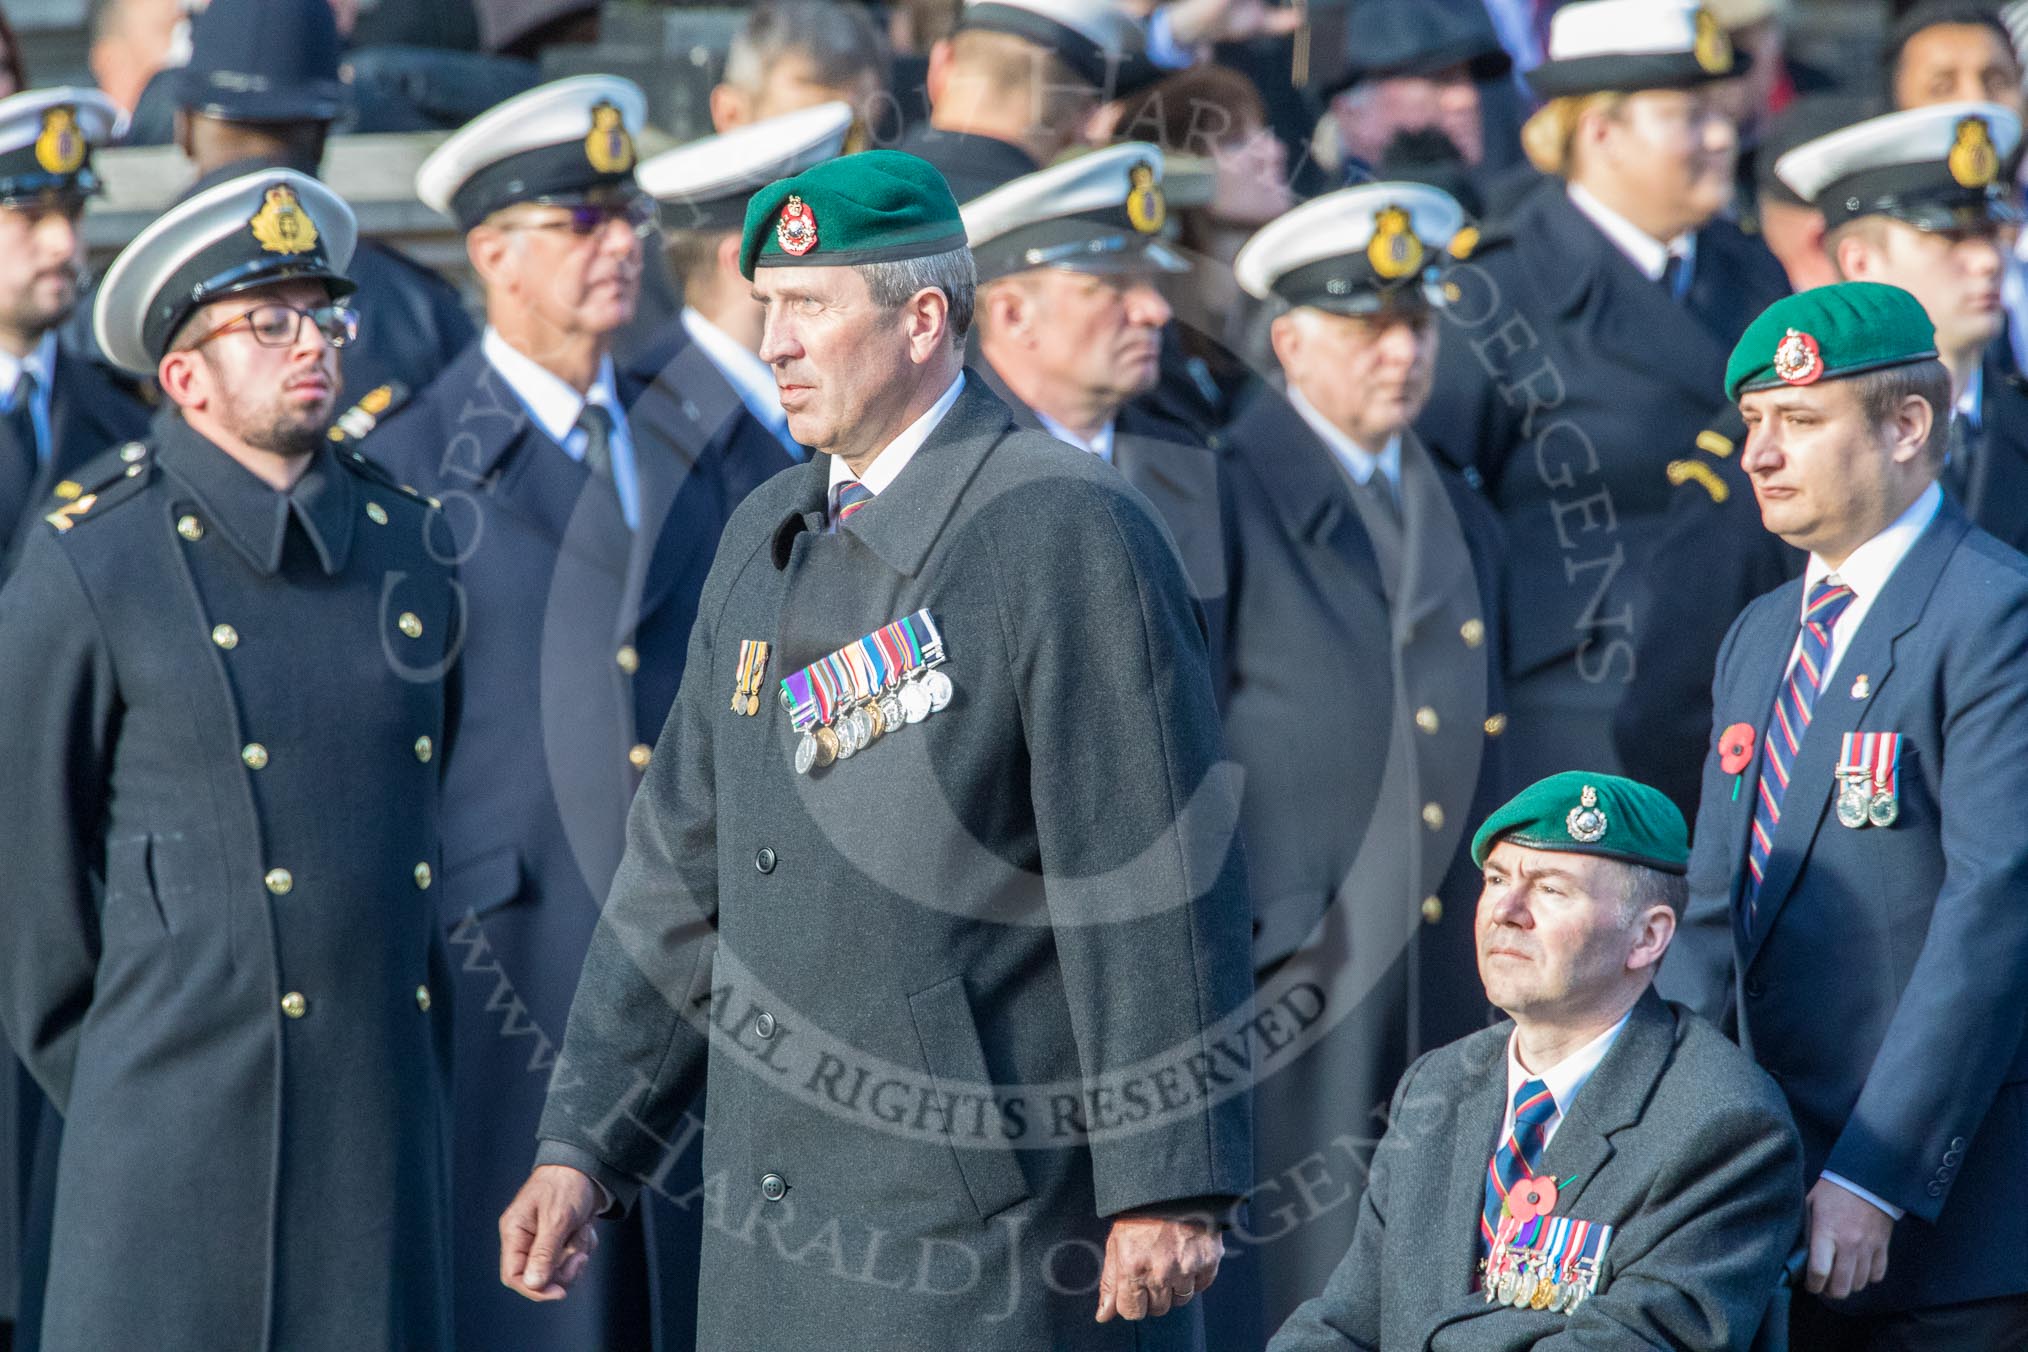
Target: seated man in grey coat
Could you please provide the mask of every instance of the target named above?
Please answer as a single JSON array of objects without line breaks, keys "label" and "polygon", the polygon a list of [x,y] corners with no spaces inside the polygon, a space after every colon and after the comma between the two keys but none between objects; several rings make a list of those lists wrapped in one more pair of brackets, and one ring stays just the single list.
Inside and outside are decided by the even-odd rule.
[{"label": "seated man in grey coat", "polygon": [[1801,1229],[1801,1145],[1775,1084],[1712,1027],[1649,990],[1686,898],[1687,831],[1680,813],[1660,791],[1616,776],[1567,771],[1536,783],[1486,820],[1471,844],[1485,881],[1476,916],[1477,965],[1489,999],[1513,1019],[1425,1055],[1402,1077],[1364,1195],[1353,1243],[1321,1294],[1300,1306],[1271,1342],[1269,1352],[1634,1346],[1710,1352],[1751,1346]]}]

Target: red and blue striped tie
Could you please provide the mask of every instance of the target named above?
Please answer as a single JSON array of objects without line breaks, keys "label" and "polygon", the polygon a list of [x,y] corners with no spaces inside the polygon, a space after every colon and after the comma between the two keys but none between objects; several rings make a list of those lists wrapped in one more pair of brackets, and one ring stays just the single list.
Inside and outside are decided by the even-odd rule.
[{"label": "red and blue striped tie", "polygon": [[1559,1109],[1545,1082],[1533,1078],[1523,1083],[1514,1095],[1514,1123],[1489,1161],[1480,1236],[1482,1253],[1490,1253],[1507,1194],[1522,1178],[1531,1177],[1544,1147],[1547,1128]]},{"label": "red and blue striped tie", "polygon": [[1749,932],[1757,919],[1758,895],[1792,767],[1808,726],[1832,646],[1832,636],[1837,620],[1854,598],[1853,589],[1828,577],[1811,588],[1804,614],[1801,649],[1778,696],[1767,729],[1748,854],[1747,917]]},{"label": "red and blue striped tie", "polygon": [[831,525],[833,529],[874,499],[875,494],[856,478],[840,482],[832,491],[831,506]]}]

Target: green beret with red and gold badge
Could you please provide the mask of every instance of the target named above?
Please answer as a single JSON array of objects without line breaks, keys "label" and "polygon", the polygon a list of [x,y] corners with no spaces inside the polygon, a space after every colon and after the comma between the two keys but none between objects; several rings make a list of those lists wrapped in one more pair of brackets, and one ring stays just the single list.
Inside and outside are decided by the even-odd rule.
[{"label": "green beret with red and gold badge", "polygon": [[1747,327],[1728,361],[1725,380],[1726,397],[1736,401],[1741,393],[1787,386],[1799,386],[1937,358],[1934,327],[1919,300],[1898,286],[1854,280],[1816,288],[1775,301]]},{"label": "green beret with red and gold badge", "polygon": [[1673,874],[1686,873],[1689,851],[1687,824],[1674,803],[1657,789],[1621,776],[1571,770],[1540,780],[1493,813],[1473,836],[1471,858],[1482,868],[1492,848],[1503,839],[1536,850],[1599,855]]},{"label": "green beret with red and gold badge", "polygon": [[903,152],[881,149],[840,157],[771,183],[751,197],[745,215],[740,257],[741,274],[751,281],[757,267],[855,265],[912,259],[966,248],[967,232],[957,203],[944,177],[924,159]]}]

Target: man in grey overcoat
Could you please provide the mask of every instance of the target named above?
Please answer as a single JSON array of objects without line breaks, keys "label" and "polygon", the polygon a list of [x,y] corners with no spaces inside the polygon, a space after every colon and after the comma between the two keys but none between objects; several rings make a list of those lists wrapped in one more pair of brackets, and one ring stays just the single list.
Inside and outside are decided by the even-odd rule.
[{"label": "man in grey overcoat", "polygon": [[1540,1347],[1665,1347],[1681,1352],[1747,1352],[1764,1321],[1781,1330],[1787,1299],[1769,1313],[1801,1228],[1801,1143],[1776,1084],[1711,1025],[1650,989],[1687,895],[1688,834],[1681,814],[1662,792],[1616,776],[1567,771],[1538,782],[1486,819],[1471,844],[1485,881],[1475,920],[1479,970],[1489,999],[1513,1018],[1421,1057],[1401,1080],[1361,1203],[1356,1236],[1322,1293],[1299,1307],[1269,1345],[1269,1352],[1513,1352]]},{"label": "man in grey overcoat", "polygon": [[749,204],[740,259],[766,309],[764,348],[797,441],[825,453],[759,487],[730,521],[704,591],[682,688],[630,817],[628,848],[589,953],[540,1133],[537,1169],[502,1219],[502,1279],[536,1299],[563,1299],[596,1250],[595,1220],[658,1185],[685,1102],[707,1078],[699,1344],[716,1349],[1187,1349],[1202,1346],[1192,1297],[1213,1280],[1222,1248],[1216,1217],[1249,1188],[1248,1060],[1297,1013],[1250,1009],[1244,864],[1236,842],[1236,787],[1222,765],[1206,648],[1181,571],[1149,506],[1108,466],[1045,435],[1016,429],[1005,405],[961,370],[974,276],[957,207],[941,177],[915,156],[880,150],[833,161],[764,188]]}]

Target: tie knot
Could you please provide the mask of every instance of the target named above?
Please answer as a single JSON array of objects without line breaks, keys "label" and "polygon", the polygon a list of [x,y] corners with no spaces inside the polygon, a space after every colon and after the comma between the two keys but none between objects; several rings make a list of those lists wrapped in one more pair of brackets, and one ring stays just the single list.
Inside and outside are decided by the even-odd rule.
[{"label": "tie knot", "polygon": [[609,437],[613,426],[613,421],[610,413],[602,404],[586,401],[576,421],[576,426],[595,438]]},{"label": "tie knot", "polygon": [[834,521],[842,521],[874,499],[874,493],[858,480],[852,479],[840,483],[834,488],[832,496],[832,515]]},{"label": "tie knot", "polygon": [[1826,577],[1813,586],[1807,598],[1805,620],[1821,625],[1827,630],[1836,624],[1838,618],[1856,596],[1854,590],[1841,581]]},{"label": "tie knot", "polygon": [[1523,1083],[1515,1094],[1513,1102],[1517,1136],[1526,1129],[1539,1128],[1555,1115],[1557,1107],[1554,1097],[1545,1082],[1539,1079],[1532,1079]]}]

